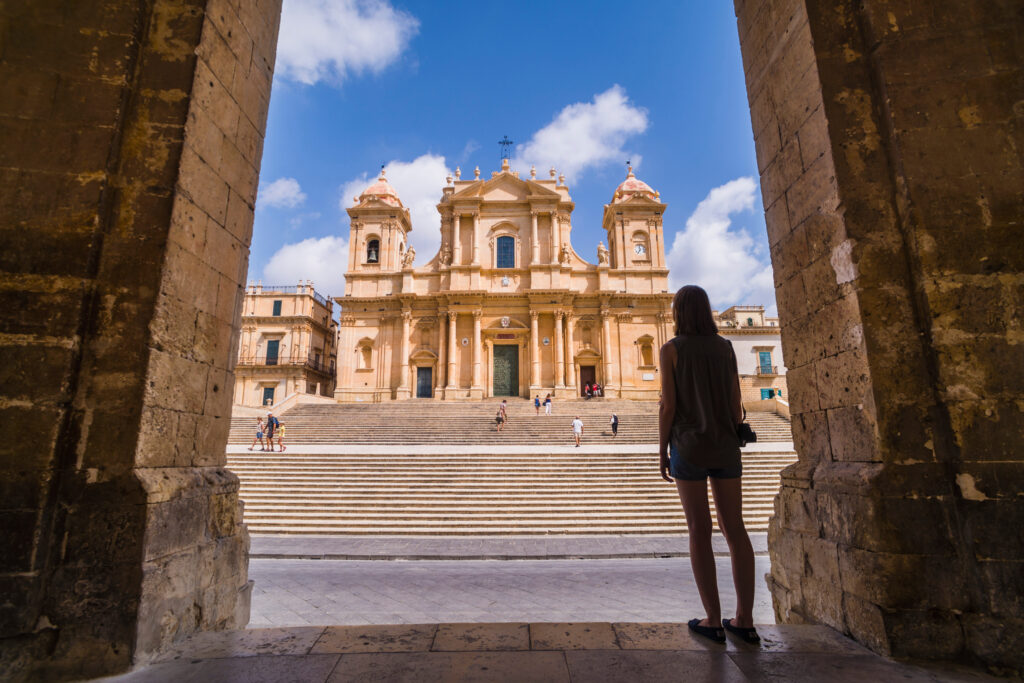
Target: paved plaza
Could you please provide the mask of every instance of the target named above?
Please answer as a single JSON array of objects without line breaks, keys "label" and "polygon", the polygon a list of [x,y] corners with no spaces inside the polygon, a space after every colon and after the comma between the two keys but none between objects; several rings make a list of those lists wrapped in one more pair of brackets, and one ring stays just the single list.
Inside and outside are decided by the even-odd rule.
[{"label": "paved plaza", "polygon": [[[287,560],[250,560],[250,577],[255,581],[249,628],[319,625],[400,624],[446,622],[547,622],[588,621],[681,622],[703,614],[687,558],[582,560],[402,561]],[[717,558],[724,615],[731,615],[735,607],[728,557]],[[774,623],[769,594],[763,582],[759,581],[754,617],[758,624]],[[757,557],[757,577],[768,571],[768,557]]]}]

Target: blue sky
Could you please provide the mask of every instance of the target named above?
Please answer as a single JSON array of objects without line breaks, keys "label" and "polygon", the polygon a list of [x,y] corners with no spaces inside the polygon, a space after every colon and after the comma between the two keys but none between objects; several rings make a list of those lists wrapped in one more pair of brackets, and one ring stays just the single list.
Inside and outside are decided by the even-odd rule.
[{"label": "blue sky", "polygon": [[249,271],[249,279],[284,285],[309,277],[326,294],[340,294],[349,226],[343,209],[384,163],[403,200],[412,207],[417,263],[425,263],[436,252],[440,222],[434,209],[447,171],[460,166],[466,178],[477,165],[486,178],[500,165],[497,141],[505,134],[517,142],[513,164],[524,176],[533,162],[544,177],[551,162],[565,173],[575,204],[572,243],[581,256],[594,260],[603,206],[625,174],[625,160],[633,160],[637,175],[662,193],[673,285],[696,282],[707,287],[716,306],[759,302],[774,309],[767,247],[735,20],[730,2],[577,3],[389,2],[382,0],[285,0],[277,69],[271,101]]}]

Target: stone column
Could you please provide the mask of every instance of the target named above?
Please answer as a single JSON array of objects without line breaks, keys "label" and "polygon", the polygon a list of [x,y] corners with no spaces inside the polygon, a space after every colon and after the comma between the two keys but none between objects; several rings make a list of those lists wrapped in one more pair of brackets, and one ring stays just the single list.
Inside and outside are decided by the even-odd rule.
[{"label": "stone column", "polygon": [[566,344],[565,352],[566,386],[574,389],[577,385],[574,358],[574,317],[571,313],[567,313],[565,318],[567,343]]},{"label": "stone column", "polygon": [[453,208],[452,221],[452,265],[461,265],[461,241],[459,231],[460,233],[460,214]]},{"label": "stone column", "polygon": [[446,316],[443,312],[439,311],[437,316],[438,324],[438,359],[436,367],[437,376],[435,379],[435,398],[441,398],[445,384],[447,349],[447,340],[445,334]]},{"label": "stone column", "polygon": [[540,361],[539,346],[538,313],[535,311],[530,311],[531,327],[531,390],[540,387]]},{"label": "stone column", "polygon": [[472,246],[472,265],[479,265],[479,231],[480,213],[478,209],[473,215],[473,228],[472,237],[473,241]]},{"label": "stone column", "polygon": [[400,361],[401,373],[398,391],[398,398],[409,398],[410,394],[409,383],[409,351],[410,333],[412,314],[410,310],[404,310],[401,315],[402,322],[401,341],[401,357]]},{"label": "stone column", "polygon": [[457,343],[457,312],[449,310],[448,315],[449,334],[448,361],[448,383],[447,387],[450,391],[455,389],[458,376],[457,357],[458,352]]},{"label": "stone column", "polygon": [[602,357],[604,368],[602,383],[606,388],[612,384],[612,380],[611,335],[611,331],[610,324],[612,315],[609,309],[602,309],[600,314],[602,322]]},{"label": "stone column", "polygon": [[555,212],[549,213],[550,219],[550,238],[552,254],[551,255],[551,264],[559,264],[559,250],[560,246],[559,233],[560,224],[557,216]]},{"label": "stone column", "polygon": [[555,355],[556,363],[555,384],[556,388],[564,388],[565,384],[564,378],[565,374],[564,349],[563,342],[563,325],[565,314],[563,311],[558,311],[554,314],[555,322]]},{"label": "stone column", "polygon": [[539,264],[540,260],[540,255],[538,235],[538,211],[531,211],[531,234],[532,256],[531,265]]},{"label": "stone column", "polygon": [[472,390],[479,391],[481,384],[481,328],[482,310],[477,310],[473,312],[473,367]]}]

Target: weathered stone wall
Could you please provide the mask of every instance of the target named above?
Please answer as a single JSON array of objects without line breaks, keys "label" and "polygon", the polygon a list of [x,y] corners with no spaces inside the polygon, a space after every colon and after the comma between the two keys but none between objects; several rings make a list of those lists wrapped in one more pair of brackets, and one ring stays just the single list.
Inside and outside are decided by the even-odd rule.
[{"label": "weathered stone wall", "polygon": [[1024,308],[1024,242],[1021,238],[1024,137],[1021,40],[1024,18],[1018,2],[977,0],[937,3],[924,0],[735,0],[789,375],[794,434],[801,461],[785,471],[770,534],[772,569],[769,579],[778,617],[785,622],[809,621],[830,624],[884,654],[973,658],[1001,668],[1024,670],[1024,518],[1023,507],[1024,360],[1021,312]]},{"label": "weathered stone wall", "polygon": [[236,478],[223,468],[241,301],[281,0],[109,0],[89,2],[17,0],[0,4],[0,296],[0,340],[6,361],[0,367],[0,546],[0,679],[71,679],[120,670],[196,630],[243,626],[248,619],[247,536],[241,521]]}]

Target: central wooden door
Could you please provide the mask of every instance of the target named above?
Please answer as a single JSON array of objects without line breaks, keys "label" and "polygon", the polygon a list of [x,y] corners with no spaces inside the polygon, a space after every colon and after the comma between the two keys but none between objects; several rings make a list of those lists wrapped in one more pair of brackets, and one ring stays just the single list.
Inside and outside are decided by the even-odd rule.
[{"label": "central wooden door", "polygon": [[494,345],[493,350],[493,396],[517,396],[519,385],[518,365],[519,355],[519,349],[517,345]]},{"label": "central wooden door", "polygon": [[595,366],[580,366],[580,381],[579,388],[581,396],[585,395],[584,385],[588,383],[592,385],[596,382],[596,375]]},{"label": "central wooden door", "polygon": [[416,398],[431,398],[433,393],[432,372],[432,367],[417,367]]}]

